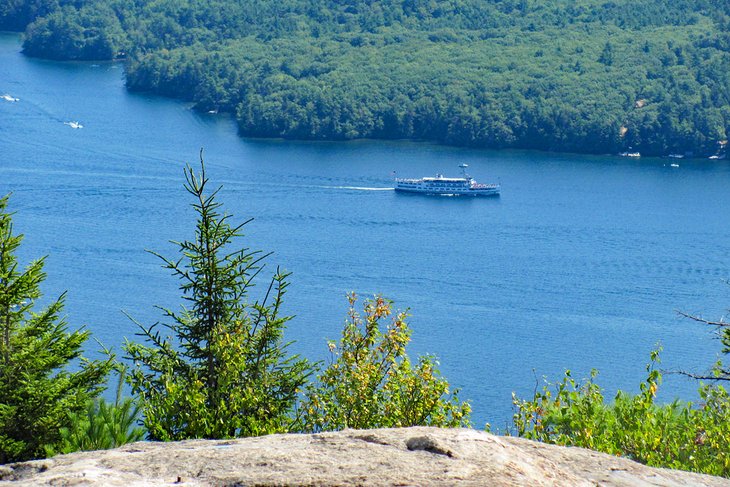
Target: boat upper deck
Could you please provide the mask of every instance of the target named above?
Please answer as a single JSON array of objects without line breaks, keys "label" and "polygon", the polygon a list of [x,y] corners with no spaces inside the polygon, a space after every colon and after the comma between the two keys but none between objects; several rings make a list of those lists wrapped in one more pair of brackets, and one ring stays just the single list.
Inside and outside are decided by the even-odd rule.
[{"label": "boat upper deck", "polygon": [[470,183],[470,179],[460,178],[453,178],[441,177],[437,176],[435,177],[413,178],[396,178],[396,182],[413,183],[427,183],[431,182],[452,183],[459,183],[466,184]]}]

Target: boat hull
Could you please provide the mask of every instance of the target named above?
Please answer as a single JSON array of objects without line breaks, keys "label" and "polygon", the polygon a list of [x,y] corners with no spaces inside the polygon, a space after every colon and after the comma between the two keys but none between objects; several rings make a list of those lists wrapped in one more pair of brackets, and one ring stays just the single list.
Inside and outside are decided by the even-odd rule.
[{"label": "boat hull", "polygon": [[428,189],[408,188],[404,188],[396,186],[394,191],[403,193],[418,194],[442,196],[500,196],[500,187],[495,187],[474,189],[458,190],[442,190]]}]

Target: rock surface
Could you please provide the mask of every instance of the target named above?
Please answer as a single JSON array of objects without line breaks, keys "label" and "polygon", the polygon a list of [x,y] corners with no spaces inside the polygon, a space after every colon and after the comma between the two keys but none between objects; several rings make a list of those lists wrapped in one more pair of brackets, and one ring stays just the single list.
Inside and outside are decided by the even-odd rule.
[{"label": "rock surface", "polygon": [[730,486],[730,480],[678,471],[646,467],[629,460],[578,448],[559,447],[467,429],[444,429],[418,427],[402,429],[358,430],[306,435],[281,435],[225,441],[199,440],[170,443],[138,442],[114,450],[78,453],[37,461],[0,466],[0,486],[72,485],[134,486],[149,485],[219,486],[320,485],[407,485],[574,486]]}]

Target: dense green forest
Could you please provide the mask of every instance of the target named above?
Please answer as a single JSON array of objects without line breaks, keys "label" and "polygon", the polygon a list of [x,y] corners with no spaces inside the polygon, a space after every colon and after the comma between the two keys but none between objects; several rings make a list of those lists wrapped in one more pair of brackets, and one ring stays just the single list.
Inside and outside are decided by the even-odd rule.
[{"label": "dense green forest", "polygon": [[698,156],[723,155],[730,124],[730,2],[722,0],[153,0],[0,0],[0,29],[25,30],[24,49],[28,55],[60,59],[126,59],[127,87],[193,101],[200,110],[234,112],[242,135],[307,139],[412,138],[463,146],[607,153],[635,150],[645,155],[693,154]]}]

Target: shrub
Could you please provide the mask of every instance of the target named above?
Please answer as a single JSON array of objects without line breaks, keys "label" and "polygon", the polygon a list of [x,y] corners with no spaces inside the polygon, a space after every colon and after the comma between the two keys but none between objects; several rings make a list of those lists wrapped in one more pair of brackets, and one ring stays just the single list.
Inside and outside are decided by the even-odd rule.
[{"label": "shrub", "polygon": [[552,387],[548,384],[530,400],[521,400],[513,396],[513,403],[516,409],[513,420],[517,435],[531,439],[561,445],[584,447],[615,455],[620,455],[651,466],[680,469],[730,477],[730,398],[726,390],[720,386],[700,386],[700,405],[677,401],[663,405],[655,404],[655,398],[662,376],[654,367],[658,360],[658,351],[654,351],[647,369],[648,377],[640,386],[640,392],[634,396],[619,390],[612,404],[606,404],[601,388],[595,383],[596,371],[592,371],[590,378],[578,384],[567,370],[562,381]]},{"label": "shrub", "polygon": [[469,403],[458,401],[458,390],[450,394],[448,381],[440,376],[435,359],[430,356],[422,357],[413,365],[405,352],[411,333],[406,321],[406,313],[397,313],[385,330],[381,330],[382,323],[392,312],[392,304],[380,296],[365,302],[363,317],[355,311],[356,296],[352,293],[349,297],[349,318],[345,325],[339,345],[329,341],[332,361],[318,377],[318,382],[308,387],[302,407],[303,428],[308,431],[338,430],[348,428],[403,427],[421,425],[456,427],[468,425]]}]

